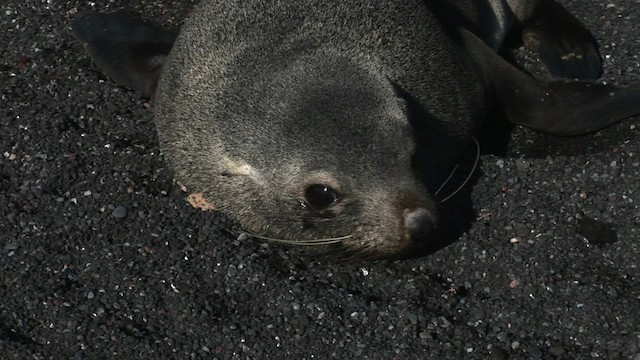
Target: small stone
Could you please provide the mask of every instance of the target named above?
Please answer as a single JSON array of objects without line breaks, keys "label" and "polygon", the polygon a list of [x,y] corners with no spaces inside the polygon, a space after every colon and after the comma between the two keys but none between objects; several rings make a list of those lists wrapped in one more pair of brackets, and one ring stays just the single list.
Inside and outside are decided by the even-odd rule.
[{"label": "small stone", "polygon": [[561,346],[554,346],[549,348],[549,353],[554,356],[557,357],[564,355],[566,352],[566,350]]},{"label": "small stone", "polygon": [[493,360],[504,360],[508,358],[508,355],[506,351],[498,347],[495,347],[490,350],[489,349],[490,358]]},{"label": "small stone", "polygon": [[20,245],[19,244],[18,242],[13,242],[9,241],[11,242],[6,243],[4,249],[7,251],[13,251],[18,249]]},{"label": "small stone", "polygon": [[116,218],[121,219],[126,217],[128,212],[127,208],[123,206],[117,206],[113,211],[111,215]]},{"label": "small stone", "polygon": [[530,354],[532,358],[537,359],[542,358],[543,355],[541,350],[537,348],[533,348],[529,350],[529,354]]}]

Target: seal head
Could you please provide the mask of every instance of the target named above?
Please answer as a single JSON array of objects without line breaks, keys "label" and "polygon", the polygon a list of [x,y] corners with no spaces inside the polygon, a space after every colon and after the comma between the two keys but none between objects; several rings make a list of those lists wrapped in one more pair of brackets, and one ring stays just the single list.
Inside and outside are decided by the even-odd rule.
[{"label": "seal head", "polygon": [[[368,67],[329,50],[320,49],[307,53],[293,53],[278,62],[268,62],[252,70],[228,68],[226,76],[236,79],[220,96],[225,104],[212,104],[210,96],[193,96],[189,107],[172,108],[167,96],[175,95],[169,91],[159,93],[157,115],[162,145],[179,178],[190,191],[201,192],[215,204],[216,209],[232,215],[247,232],[272,238],[311,244],[322,240],[341,239],[332,249],[372,257],[382,254],[399,254],[425,241],[437,221],[436,209],[425,188],[416,178],[412,164],[415,154],[415,134],[407,119],[407,107],[387,79]],[[184,130],[183,121],[196,125]],[[216,107],[215,111],[201,109]]]}]

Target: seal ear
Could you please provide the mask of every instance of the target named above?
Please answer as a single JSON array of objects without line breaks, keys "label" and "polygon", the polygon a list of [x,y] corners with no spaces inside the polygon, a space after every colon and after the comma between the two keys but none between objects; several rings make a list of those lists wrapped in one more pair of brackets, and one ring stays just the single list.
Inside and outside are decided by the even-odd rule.
[{"label": "seal ear", "polygon": [[466,47],[475,61],[480,67],[487,83],[494,91],[509,121],[555,135],[566,136],[580,135],[596,131],[626,118],[640,114],[640,89],[624,88],[601,84],[594,84],[577,81],[562,81],[542,82],[538,81],[507,62],[473,34],[465,29],[459,29]]},{"label": "seal ear", "polygon": [[76,15],[72,23],[72,30],[75,37],[81,41],[100,71],[120,85],[130,87],[147,97],[153,97],[164,59],[170,51],[177,36],[177,32],[163,30],[151,24],[144,22],[125,12],[118,12],[110,14],[103,14],[91,11],[84,11]]}]

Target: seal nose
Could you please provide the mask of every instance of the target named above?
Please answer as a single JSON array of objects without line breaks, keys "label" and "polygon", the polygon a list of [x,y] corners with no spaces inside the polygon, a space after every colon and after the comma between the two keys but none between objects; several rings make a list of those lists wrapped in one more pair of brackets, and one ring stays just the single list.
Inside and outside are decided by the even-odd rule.
[{"label": "seal nose", "polygon": [[406,231],[410,239],[414,241],[425,241],[436,226],[434,217],[424,208],[415,208],[413,209],[405,209],[404,214],[404,223]]}]

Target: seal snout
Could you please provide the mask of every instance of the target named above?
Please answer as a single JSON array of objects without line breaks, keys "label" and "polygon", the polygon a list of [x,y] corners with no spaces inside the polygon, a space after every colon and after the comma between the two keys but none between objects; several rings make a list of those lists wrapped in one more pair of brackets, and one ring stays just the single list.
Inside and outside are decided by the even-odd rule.
[{"label": "seal snout", "polygon": [[437,211],[431,200],[420,193],[419,189],[411,189],[403,191],[396,204],[397,218],[399,226],[401,241],[405,250],[421,246],[429,242],[438,223],[438,216]]},{"label": "seal snout", "polygon": [[405,209],[403,215],[404,225],[408,239],[414,242],[422,242],[427,239],[436,226],[436,220],[432,214],[427,209],[420,207],[416,208],[410,209]]}]

